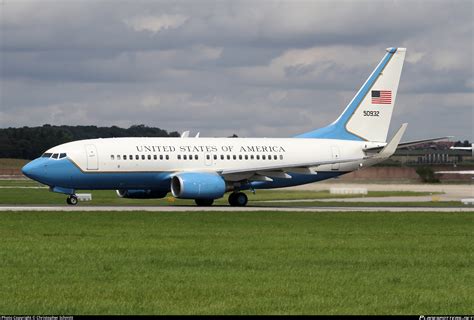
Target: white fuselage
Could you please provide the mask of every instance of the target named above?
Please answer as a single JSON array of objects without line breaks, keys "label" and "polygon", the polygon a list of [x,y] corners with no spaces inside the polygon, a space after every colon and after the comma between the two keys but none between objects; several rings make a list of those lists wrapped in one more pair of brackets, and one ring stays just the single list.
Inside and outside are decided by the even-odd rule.
[{"label": "white fuselage", "polygon": [[47,153],[66,153],[68,158],[83,172],[108,173],[149,172],[211,171],[216,172],[228,170],[238,170],[248,168],[265,168],[277,165],[281,167],[343,159],[362,159],[359,161],[330,164],[318,166],[317,171],[352,171],[359,168],[365,155],[362,148],[381,145],[368,142],[327,139],[261,138],[107,138],[77,141],[57,146],[48,150]]}]

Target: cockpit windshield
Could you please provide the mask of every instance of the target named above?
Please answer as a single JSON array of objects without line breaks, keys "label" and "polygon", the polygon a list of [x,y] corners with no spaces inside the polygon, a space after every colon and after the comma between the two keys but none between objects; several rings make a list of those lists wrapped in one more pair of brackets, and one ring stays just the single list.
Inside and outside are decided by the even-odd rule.
[{"label": "cockpit windshield", "polygon": [[67,157],[67,154],[65,153],[45,153],[40,157],[45,158],[61,159]]}]

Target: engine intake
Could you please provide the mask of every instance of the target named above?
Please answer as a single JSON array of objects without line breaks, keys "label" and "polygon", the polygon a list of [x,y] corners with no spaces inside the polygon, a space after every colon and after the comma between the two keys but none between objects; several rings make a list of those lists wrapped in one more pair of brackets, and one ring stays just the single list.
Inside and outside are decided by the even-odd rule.
[{"label": "engine intake", "polygon": [[226,191],[226,184],[223,178],[217,174],[209,173],[194,173],[191,172],[187,173],[181,173],[172,177],[171,182],[171,191],[173,196],[177,198],[188,199],[214,199],[221,198]]}]

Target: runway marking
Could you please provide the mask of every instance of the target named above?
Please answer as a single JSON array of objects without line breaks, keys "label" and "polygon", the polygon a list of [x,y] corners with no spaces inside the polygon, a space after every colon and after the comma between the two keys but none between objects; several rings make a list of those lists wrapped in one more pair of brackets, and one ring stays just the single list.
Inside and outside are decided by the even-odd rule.
[{"label": "runway marking", "polygon": [[0,211],[19,211],[58,212],[62,211],[85,212],[96,211],[111,212],[115,211],[120,212],[145,211],[150,212],[194,212],[198,211],[221,212],[241,212],[264,211],[302,212],[378,212],[382,211],[389,212],[474,212],[474,207],[395,207],[259,207],[240,207],[218,206],[207,207],[187,206],[48,206],[0,206]]}]

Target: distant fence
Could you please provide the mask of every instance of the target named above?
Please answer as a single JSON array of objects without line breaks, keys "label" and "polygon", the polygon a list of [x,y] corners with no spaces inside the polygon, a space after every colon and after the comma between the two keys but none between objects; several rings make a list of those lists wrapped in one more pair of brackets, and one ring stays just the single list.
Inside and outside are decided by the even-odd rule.
[{"label": "distant fence", "polygon": [[9,168],[5,169],[1,168],[0,171],[0,176],[22,176],[22,173],[20,168],[15,169]]}]

